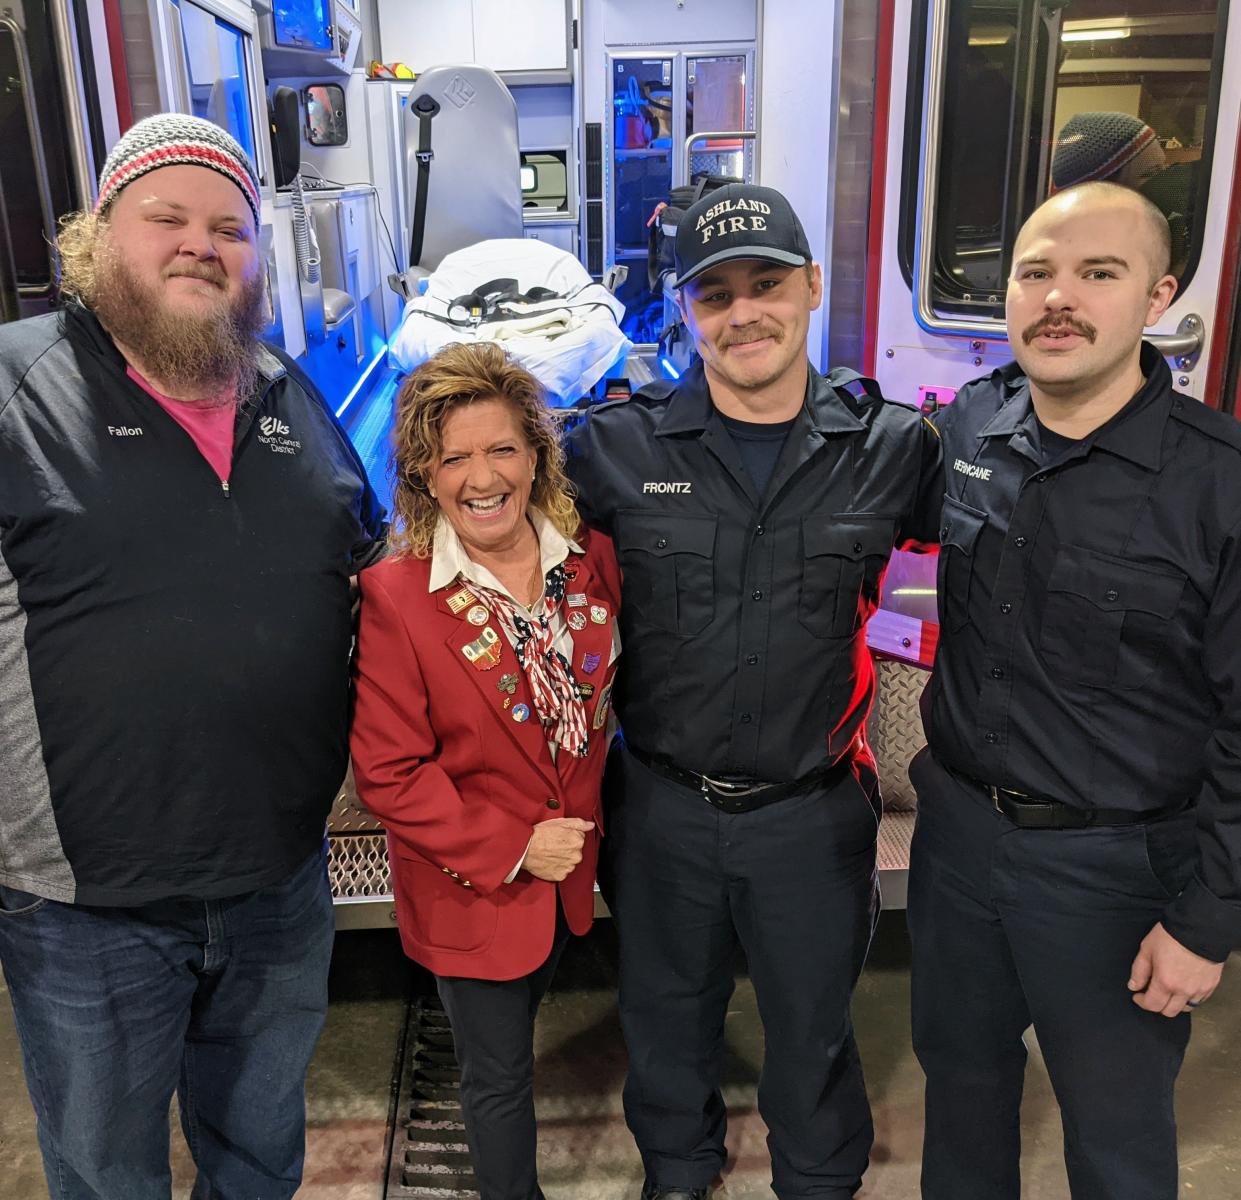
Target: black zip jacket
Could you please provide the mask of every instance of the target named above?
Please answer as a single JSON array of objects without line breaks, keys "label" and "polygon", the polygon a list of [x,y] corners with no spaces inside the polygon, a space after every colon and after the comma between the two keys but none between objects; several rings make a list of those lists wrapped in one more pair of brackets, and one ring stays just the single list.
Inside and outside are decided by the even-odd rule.
[{"label": "black zip jacket", "polygon": [[99,905],[132,905],[169,897],[216,898],[264,887],[287,876],[315,848],[346,763],[347,668],[351,634],[349,576],[383,554],[384,517],[351,444],[316,389],[284,357],[262,350],[257,401],[240,411],[227,490],[184,430],[126,374],[126,364],[91,312],[78,307],[0,327],[0,773],[0,883],[52,899]]}]

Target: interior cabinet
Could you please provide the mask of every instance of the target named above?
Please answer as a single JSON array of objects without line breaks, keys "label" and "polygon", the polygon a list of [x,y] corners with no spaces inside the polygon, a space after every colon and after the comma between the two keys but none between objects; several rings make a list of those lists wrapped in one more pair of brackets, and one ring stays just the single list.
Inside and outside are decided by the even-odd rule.
[{"label": "interior cabinet", "polygon": [[385,62],[402,62],[416,72],[444,63],[478,63],[501,73],[563,73],[567,80],[569,69],[569,9],[567,0],[421,0],[378,0],[380,51]]}]

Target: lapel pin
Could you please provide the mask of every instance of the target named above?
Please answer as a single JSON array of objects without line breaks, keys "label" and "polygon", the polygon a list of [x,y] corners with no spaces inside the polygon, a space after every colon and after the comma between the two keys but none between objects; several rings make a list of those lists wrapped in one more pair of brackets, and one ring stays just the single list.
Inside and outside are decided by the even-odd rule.
[{"label": "lapel pin", "polygon": [[487,627],[481,631],[479,638],[462,647],[462,653],[477,670],[484,671],[492,669],[498,664],[502,653],[499,637],[493,628]]},{"label": "lapel pin", "polygon": [[592,622],[602,625],[606,623],[608,619],[607,609],[602,606],[590,606],[590,618]]},{"label": "lapel pin", "polygon": [[446,602],[452,614],[459,614],[463,609],[476,602],[476,598],[470,589],[462,588],[447,597]]},{"label": "lapel pin", "polygon": [[476,626],[481,626],[486,625],[489,618],[488,610],[482,604],[477,604],[470,608],[466,615],[469,622]]},{"label": "lapel pin", "polygon": [[575,631],[579,631],[585,628],[587,623],[586,617],[580,611],[574,611],[569,613],[567,620],[569,627]]},{"label": "lapel pin", "polygon": [[581,669],[584,674],[593,674],[598,668],[601,661],[601,655],[597,653],[585,653],[582,660]]},{"label": "lapel pin", "polygon": [[528,720],[530,713],[528,706],[524,704],[518,704],[512,707],[511,715],[514,721],[518,723],[523,723]]},{"label": "lapel pin", "polygon": [[496,685],[498,691],[505,693],[511,696],[515,693],[518,682],[518,675],[515,673],[505,673],[500,678]]},{"label": "lapel pin", "polygon": [[607,720],[612,685],[610,682],[601,692],[595,711],[592,727],[596,731],[602,729]]}]

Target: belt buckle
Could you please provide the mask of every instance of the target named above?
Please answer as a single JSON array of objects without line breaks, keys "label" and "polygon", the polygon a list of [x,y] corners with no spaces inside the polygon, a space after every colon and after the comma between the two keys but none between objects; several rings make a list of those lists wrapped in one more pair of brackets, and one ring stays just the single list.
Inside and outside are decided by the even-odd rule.
[{"label": "belt buckle", "polygon": [[743,797],[765,789],[766,785],[749,785],[735,784],[720,780],[713,779],[705,775],[699,775],[703,793],[706,794],[709,790],[724,799],[731,799]]},{"label": "belt buckle", "polygon": [[[991,798],[996,811],[1017,823],[1020,828],[1033,829],[1053,829],[1062,827],[1057,818],[1057,806],[1053,803],[1021,792],[992,785],[984,785]],[[1009,797],[1016,806],[1021,818],[1020,821],[1005,811],[1000,802],[1001,796]]]}]

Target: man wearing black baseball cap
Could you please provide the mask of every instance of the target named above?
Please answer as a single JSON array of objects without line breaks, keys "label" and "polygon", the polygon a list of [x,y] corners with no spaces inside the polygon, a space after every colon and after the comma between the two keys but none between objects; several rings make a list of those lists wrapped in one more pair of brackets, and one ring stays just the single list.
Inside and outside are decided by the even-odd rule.
[{"label": "man wearing black baseball cap", "polygon": [[644,1200],[704,1200],[725,1161],[725,1112],[718,1081],[737,945],[745,950],[765,1027],[766,1049],[758,1106],[769,1128],[774,1190],[781,1199],[853,1196],[866,1166],[874,1133],[848,1010],[877,912],[875,844],[880,805],[874,763],[863,732],[875,684],[864,632],[893,546],[934,539],[943,489],[938,438],[914,410],[884,401],[869,380],[858,397],[845,389],[854,372],[820,375],[806,357],[810,314],[822,304],[822,278],[801,224],[785,197],[769,188],[735,183],[702,197],[680,220],[675,248],[680,309],[700,358],[679,381],[653,383],[628,400],[594,409],[570,436],[570,467],[585,518],[615,538],[624,574],[621,613],[623,657],[614,700],[625,733],[608,762],[601,881],[620,936],[620,1010],[630,1057],[624,1107],[645,1167]]}]

